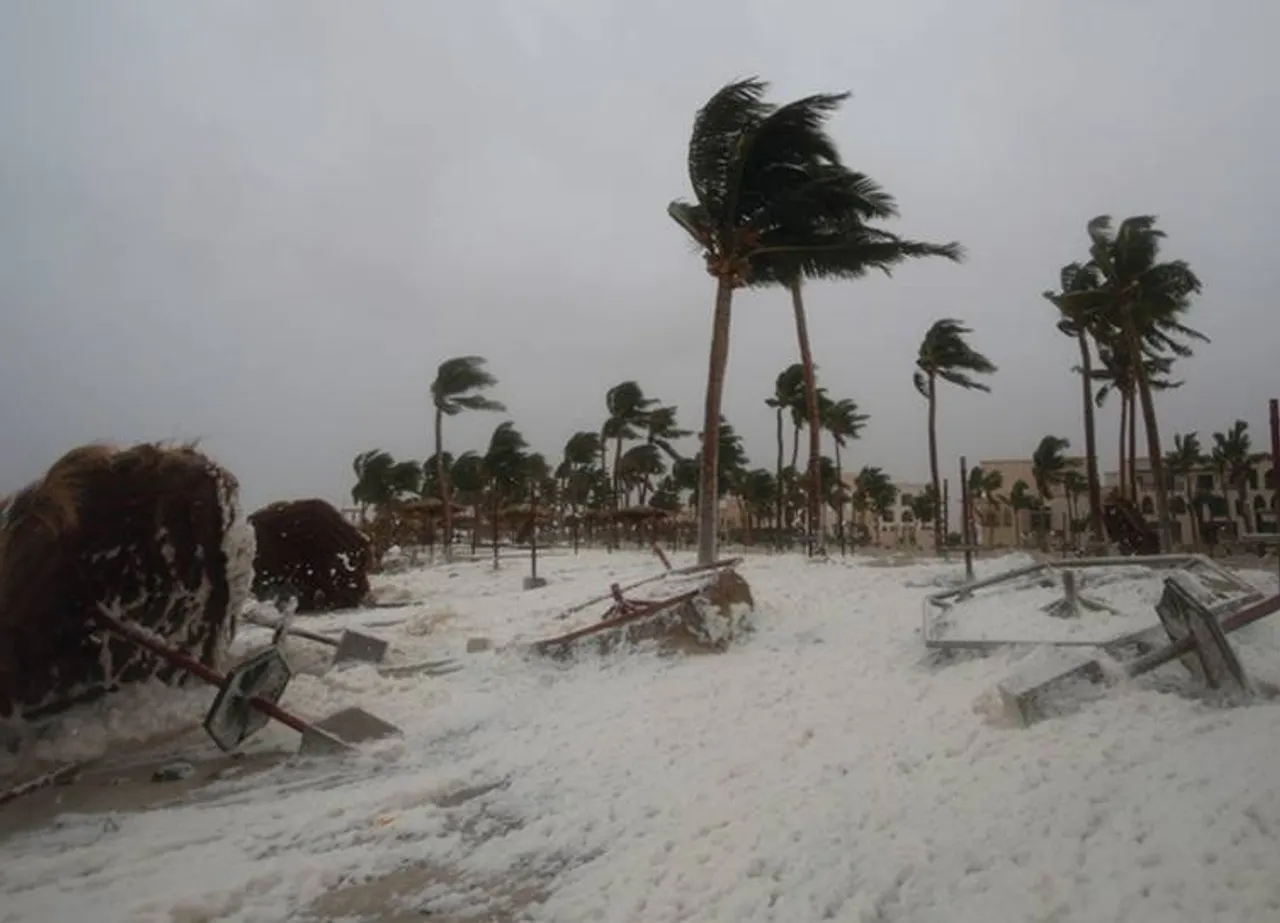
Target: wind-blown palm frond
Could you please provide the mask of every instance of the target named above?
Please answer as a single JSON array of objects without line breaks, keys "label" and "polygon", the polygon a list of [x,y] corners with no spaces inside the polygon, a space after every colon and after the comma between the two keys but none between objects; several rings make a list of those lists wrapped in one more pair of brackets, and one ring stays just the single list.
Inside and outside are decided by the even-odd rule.
[{"label": "wind-blown palm frond", "polygon": [[446,360],[439,365],[436,377],[431,386],[433,402],[437,409],[445,415],[454,416],[465,410],[505,411],[505,407],[500,403],[475,393],[495,386],[498,379],[485,369],[486,359],[478,356],[461,356]]},{"label": "wind-blown palm frond", "polygon": [[957,320],[948,318],[937,321],[928,330],[921,344],[917,361],[917,370],[913,377],[914,385],[924,396],[928,396],[928,379],[935,377],[969,390],[990,391],[990,387],[973,376],[993,374],[998,369],[986,356],[971,347],[965,337],[973,331]]}]

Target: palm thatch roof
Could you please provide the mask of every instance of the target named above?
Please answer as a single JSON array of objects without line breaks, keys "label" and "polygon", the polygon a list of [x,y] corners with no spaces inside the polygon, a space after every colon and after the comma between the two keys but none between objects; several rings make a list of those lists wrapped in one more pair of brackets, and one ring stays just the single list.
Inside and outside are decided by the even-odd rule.
[{"label": "palm thatch roof", "polygon": [[368,575],[372,562],[372,544],[369,538],[348,522],[336,508],[319,498],[272,503],[249,516],[256,538],[253,590],[260,598],[283,594],[297,598],[297,613],[319,612],[358,606],[368,597],[370,590]]},{"label": "palm thatch roof", "polygon": [[99,696],[123,684],[152,680],[181,685],[188,676],[126,641],[106,635],[95,626],[94,614],[100,610],[143,628],[208,665],[217,666],[227,651],[252,580],[253,536],[239,513],[237,479],[191,446],[137,445],[125,450],[93,444],[73,449],[53,464],[45,476],[11,497],[0,520],[0,716],[38,717]]}]

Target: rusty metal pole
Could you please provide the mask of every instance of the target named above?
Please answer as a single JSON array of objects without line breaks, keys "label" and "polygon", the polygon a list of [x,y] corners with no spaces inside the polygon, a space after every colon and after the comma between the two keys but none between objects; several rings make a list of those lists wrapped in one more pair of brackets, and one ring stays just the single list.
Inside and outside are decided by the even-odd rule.
[{"label": "rusty metal pole", "polygon": [[971,507],[972,499],[969,491],[967,461],[965,456],[960,457],[960,472],[962,528],[961,532],[964,545],[964,558],[966,579],[971,582],[974,578],[974,572],[972,550],[975,538],[972,532],[972,511]]}]

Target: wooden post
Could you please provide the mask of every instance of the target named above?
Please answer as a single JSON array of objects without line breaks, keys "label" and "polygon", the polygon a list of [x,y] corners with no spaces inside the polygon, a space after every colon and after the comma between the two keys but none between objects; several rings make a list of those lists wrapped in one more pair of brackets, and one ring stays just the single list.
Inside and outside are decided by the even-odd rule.
[{"label": "wooden post", "polygon": [[941,514],[935,520],[941,527],[941,535],[936,537],[944,560],[949,560],[948,540],[949,530],[949,479],[944,478],[942,496],[940,501],[942,505]]},{"label": "wooden post", "polygon": [[960,457],[960,478],[962,510],[962,540],[964,544],[964,558],[966,578],[969,582],[974,579],[974,573],[972,549],[974,542],[974,537],[972,527],[972,499],[969,491],[967,461],[965,456]]},{"label": "wooden post", "polygon": [[[1273,522],[1280,533],[1280,399],[1272,398],[1269,403],[1270,428],[1273,482],[1272,486],[1273,490]],[[1277,546],[1277,556],[1280,561],[1280,546]]]},{"label": "wooden post", "polygon": [[531,482],[530,488],[531,534],[530,540],[531,546],[531,577],[536,583],[537,577],[537,559],[538,515],[536,486]]}]

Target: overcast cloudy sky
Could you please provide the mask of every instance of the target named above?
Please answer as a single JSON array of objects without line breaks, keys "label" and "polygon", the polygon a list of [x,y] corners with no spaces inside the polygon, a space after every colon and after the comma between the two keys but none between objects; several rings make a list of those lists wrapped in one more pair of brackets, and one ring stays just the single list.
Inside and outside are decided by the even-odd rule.
[{"label": "overcast cloudy sky", "polygon": [[[925,476],[925,409],[909,382],[918,338],[937,317],[962,317],[999,368],[992,395],[943,394],[940,437],[946,459],[1027,455],[1045,432],[1081,441],[1073,343],[1055,331],[1043,292],[1085,248],[1085,221],[1097,214],[1156,213],[1168,235],[1167,256],[1188,258],[1206,283],[1193,323],[1214,338],[1183,369],[1187,386],[1159,402],[1166,430],[1222,430],[1242,416],[1265,444],[1266,398],[1279,395],[1275,217],[1279,213],[1275,42],[1280,5],[1182,0],[914,0],[900,3],[540,0],[477,2],[69,2],[8,0],[0,13],[0,490],[17,488],[74,443],[195,437],[240,476],[249,504],[302,495],[346,499],[353,455],[371,446],[422,458],[431,450],[427,386],[440,359],[467,352],[488,356],[512,416],[538,449],[556,457],[571,431],[599,425],[606,388],[632,377],[698,428],[714,286],[664,206],[688,191],[684,150],[694,110],[724,81],[756,73],[772,82],[776,100],[829,89],[855,93],[832,125],[848,161],[898,196],[902,234],[966,244],[968,263],[908,266],[891,279],[812,287],[809,303],[821,379],[834,395],[855,397],[873,419],[847,464],[879,463],[903,481]],[[781,292],[743,294],[736,303],[725,411],[762,465],[772,458],[772,418],[763,403],[779,370],[797,357],[789,302]],[[482,414],[449,425],[450,447],[478,447],[500,418]],[[1113,409],[1102,416],[1103,449],[1113,455]]]}]

